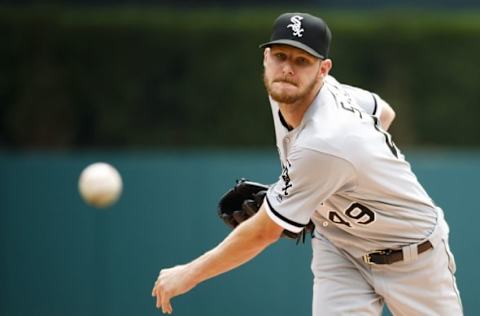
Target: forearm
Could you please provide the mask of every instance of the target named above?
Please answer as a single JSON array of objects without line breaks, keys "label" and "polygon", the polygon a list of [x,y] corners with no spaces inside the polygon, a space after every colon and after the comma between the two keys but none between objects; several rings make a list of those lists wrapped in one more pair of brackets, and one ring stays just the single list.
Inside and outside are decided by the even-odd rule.
[{"label": "forearm", "polygon": [[170,303],[170,298],[186,293],[199,283],[220,274],[228,271],[250,260],[258,254],[269,245],[277,240],[281,235],[283,228],[270,219],[263,206],[262,206],[258,212],[252,217],[235,228],[233,232],[222,242],[215,248],[189,263],[171,268],[161,270],[152,290],[152,295],[158,299],[156,303],[157,309],[161,307],[163,312],[172,313],[172,307]]},{"label": "forearm", "polygon": [[280,233],[269,231],[267,226],[265,229],[258,229],[260,217],[269,216],[263,212],[246,221],[231,232],[229,236],[225,239],[216,247],[188,264],[188,270],[194,283],[197,284],[218,275],[233,269],[252,259],[261,252],[268,246],[276,241],[280,237]]}]

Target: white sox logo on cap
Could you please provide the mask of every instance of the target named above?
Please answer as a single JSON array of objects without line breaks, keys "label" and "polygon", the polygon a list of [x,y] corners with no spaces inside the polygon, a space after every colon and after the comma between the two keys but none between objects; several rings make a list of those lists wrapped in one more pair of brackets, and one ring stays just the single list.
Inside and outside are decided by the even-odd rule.
[{"label": "white sox logo on cap", "polygon": [[296,15],[294,16],[292,16],[290,20],[293,23],[287,25],[287,28],[291,28],[293,31],[293,35],[295,36],[302,37],[302,34],[304,31],[303,27],[302,29],[301,21],[303,18],[303,17]]},{"label": "white sox logo on cap", "polygon": [[272,33],[269,41],[260,45],[261,48],[269,47],[276,44],[289,45],[303,50],[312,55],[322,59],[328,58],[329,49],[331,38],[331,33],[326,23],[321,18],[305,13],[284,13],[275,20]]}]

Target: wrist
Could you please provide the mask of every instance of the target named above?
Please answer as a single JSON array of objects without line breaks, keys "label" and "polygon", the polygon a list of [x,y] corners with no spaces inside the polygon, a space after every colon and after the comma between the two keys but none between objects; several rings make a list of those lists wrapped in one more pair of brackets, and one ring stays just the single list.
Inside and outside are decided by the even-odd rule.
[{"label": "wrist", "polygon": [[195,264],[195,262],[191,262],[189,263],[184,265],[184,276],[187,282],[193,287],[197,285],[199,283],[203,281],[201,278],[201,269],[198,268]]}]

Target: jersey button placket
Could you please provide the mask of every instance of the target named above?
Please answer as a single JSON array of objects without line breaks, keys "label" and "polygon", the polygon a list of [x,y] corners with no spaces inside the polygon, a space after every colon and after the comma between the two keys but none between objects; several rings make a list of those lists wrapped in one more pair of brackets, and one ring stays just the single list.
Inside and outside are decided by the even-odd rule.
[{"label": "jersey button placket", "polygon": [[289,151],[290,138],[289,137],[285,137],[283,140],[283,148],[284,148],[283,152],[284,158],[283,156],[285,163],[286,163]]}]

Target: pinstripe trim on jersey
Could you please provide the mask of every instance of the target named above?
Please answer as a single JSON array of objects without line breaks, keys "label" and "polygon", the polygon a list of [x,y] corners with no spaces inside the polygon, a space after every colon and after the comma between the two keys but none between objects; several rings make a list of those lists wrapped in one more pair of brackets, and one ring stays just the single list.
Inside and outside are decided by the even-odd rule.
[{"label": "pinstripe trim on jersey", "polygon": [[375,116],[377,112],[377,106],[378,108],[377,100],[374,94],[372,92],[372,96],[374,100],[374,109],[372,115],[374,115]]},{"label": "pinstripe trim on jersey", "polygon": [[268,214],[272,219],[274,221],[279,225],[289,231],[296,233],[300,232],[305,226],[305,224],[301,224],[291,220],[285,217],[276,211],[272,206],[268,199],[268,197],[264,198],[267,202],[266,209]]}]

